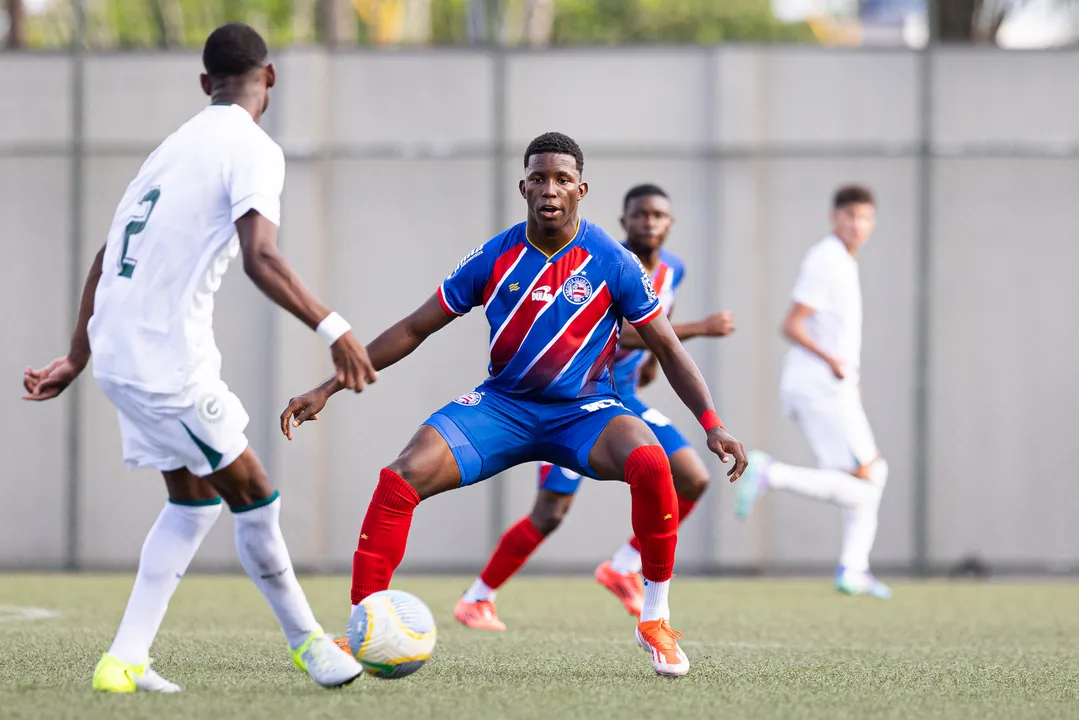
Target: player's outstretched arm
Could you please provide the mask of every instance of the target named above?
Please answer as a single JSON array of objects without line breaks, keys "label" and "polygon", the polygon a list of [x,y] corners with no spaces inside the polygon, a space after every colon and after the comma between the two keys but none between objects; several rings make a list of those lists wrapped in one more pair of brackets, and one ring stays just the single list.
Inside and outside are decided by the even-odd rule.
[{"label": "player's outstretched arm", "polygon": [[[672,324],[673,331],[679,342],[699,337],[723,337],[732,333],[735,329],[733,312],[721,312],[712,314],[698,321]],[[629,322],[624,322],[619,341],[620,347],[627,349],[647,349],[647,345],[641,338],[636,329]]]},{"label": "player's outstretched arm", "polygon": [[[374,368],[379,371],[396,363],[409,355],[431,335],[449,324],[456,317],[444,311],[436,293],[415,311],[386,330],[367,345],[368,354]],[[281,415],[281,428],[284,435],[291,440],[291,429],[309,420],[316,420],[317,416],[331,396],[343,388],[336,377],[331,377],[313,390],[291,399],[288,406]]]},{"label": "player's outstretched arm", "polygon": [[87,330],[88,322],[93,314],[95,293],[103,270],[103,260],[105,249],[104,244],[94,258],[84,284],[78,315],[67,355],[56,359],[43,368],[37,369],[27,367],[24,372],[23,384],[26,391],[22,399],[37,401],[47,400],[57,396],[76,379],[89,362],[91,351]]},{"label": "player's outstretched arm", "polygon": [[338,315],[330,311],[303,283],[278,250],[278,226],[254,209],[237,219],[236,224],[242,251],[245,272],[258,288],[276,304],[292,314],[331,343],[331,352],[336,370],[335,378],[344,387],[360,393],[366,384],[376,382],[377,376],[366,351],[351,332],[348,324]]},{"label": "player's outstretched arm", "polygon": [[686,406],[700,419],[708,434],[708,446],[725,464],[732,454],[735,460],[734,466],[727,474],[731,482],[737,479],[746,468],[747,460],[743,445],[727,432],[715,412],[711,395],[699,370],[680,342],[667,318],[661,314],[657,318],[646,324],[636,328],[641,338],[657,359],[672,387]]}]

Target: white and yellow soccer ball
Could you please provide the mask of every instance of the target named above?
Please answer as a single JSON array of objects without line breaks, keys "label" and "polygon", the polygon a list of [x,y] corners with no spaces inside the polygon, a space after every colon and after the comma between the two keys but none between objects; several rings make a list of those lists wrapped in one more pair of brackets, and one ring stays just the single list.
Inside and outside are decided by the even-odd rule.
[{"label": "white and yellow soccer ball", "polygon": [[423,601],[411,594],[400,590],[386,590],[369,595],[353,610],[348,627],[349,648],[368,673],[380,678],[400,678],[416,672],[427,662],[436,643],[436,629],[433,615]]}]

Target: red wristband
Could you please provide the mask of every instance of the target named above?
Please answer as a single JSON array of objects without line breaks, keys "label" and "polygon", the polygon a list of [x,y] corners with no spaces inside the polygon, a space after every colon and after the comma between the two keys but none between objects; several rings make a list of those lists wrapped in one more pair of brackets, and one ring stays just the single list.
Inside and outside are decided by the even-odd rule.
[{"label": "red wristband", "polygon": [[699,421],[703,428],[707,431],[717,427],[724,429],[726,429],[716,411],[710,409],[707,410],[700,416]]}]

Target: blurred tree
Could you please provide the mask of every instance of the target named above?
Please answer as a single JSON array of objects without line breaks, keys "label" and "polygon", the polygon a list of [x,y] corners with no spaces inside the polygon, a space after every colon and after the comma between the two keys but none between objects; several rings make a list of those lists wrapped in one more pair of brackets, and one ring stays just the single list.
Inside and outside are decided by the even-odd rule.
[{"label": "blurred tree", "polygon": [[813,34],[806,24],[787,24],[779,22],[772,12],[770,0],[725,0],[719,3],[712,0],[555,0],[555,13],[552,34],[553,44],[604,44],[675,43],[710,44],[733,41],[813,41]]},{"label": "blurred tree", "polygon": [[[93,47],[143,48],[198,47],[213,28],[226,21],[244,21],[262,32],[272,47],[296,44],[488,44],[573,45],[658,43],[679,44],[707,44],[728,41],[814,41],[808,25],[780,23],[771,12],[771,0],[85,0],[88,43]],[[25,35],[28,46],[63,46],[71,34],[72,0],[48,0],[45,11],[27,17]],[[22,6],[20,0],[4,0],[9,8]]]},{"label": "blurred tree", "polygon": [[26,23],[25,10],[22,0],[7,0],[7,12],[8,18],[7,38],[6,43],[8,48],[13,49],[18,49],[26,46]]}]

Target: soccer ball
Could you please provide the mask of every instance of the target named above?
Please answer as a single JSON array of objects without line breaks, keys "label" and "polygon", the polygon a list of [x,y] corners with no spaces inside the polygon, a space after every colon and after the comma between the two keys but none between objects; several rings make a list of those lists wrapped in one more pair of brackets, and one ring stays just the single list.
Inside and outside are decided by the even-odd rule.
[{"label": "soccer ball", "polygon": [[436,643],[436,629],[433,615],[423,601],[409,593],[397,590],[386,590],[369,595],[353,610],[348,628],[349,648],[368,673],[380,678],[400,678],[414,673],[426,663]]}]

